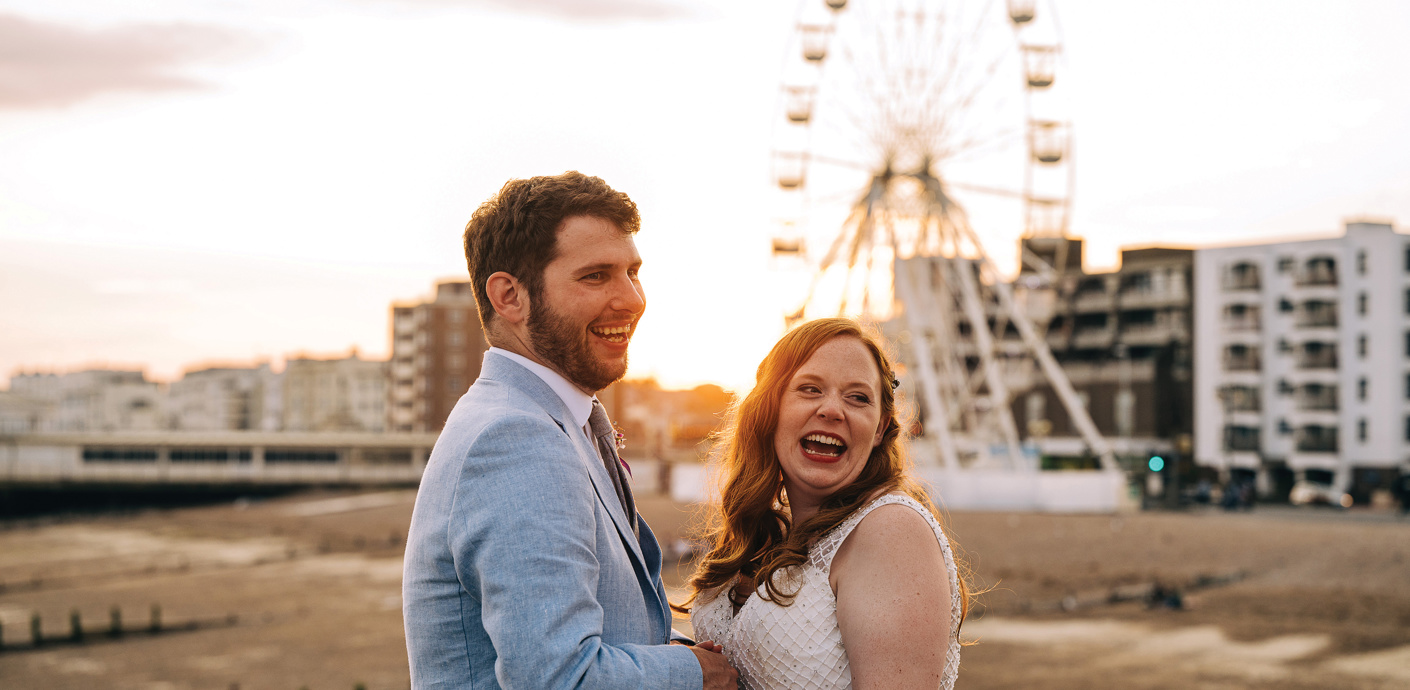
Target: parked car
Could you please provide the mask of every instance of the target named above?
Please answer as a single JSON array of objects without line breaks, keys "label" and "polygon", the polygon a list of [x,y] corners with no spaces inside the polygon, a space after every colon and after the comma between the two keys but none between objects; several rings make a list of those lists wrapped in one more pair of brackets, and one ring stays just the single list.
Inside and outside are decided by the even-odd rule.
[{"label": "parked car", "polygon": [[1335,489],[1332,485],[1313,481],[1303,480],[1295,483],[1291,490],[1289,497],[1290,503],[1294,505],[1325,505],[1338,508],[1350,508],[1353,502],[1350,495]]}]

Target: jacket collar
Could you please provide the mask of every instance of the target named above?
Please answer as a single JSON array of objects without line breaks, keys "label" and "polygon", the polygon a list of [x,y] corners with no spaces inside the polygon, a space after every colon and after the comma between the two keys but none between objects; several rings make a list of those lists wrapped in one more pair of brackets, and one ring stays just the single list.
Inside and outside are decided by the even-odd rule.
[{"label": "jacket collar", "polygon": [[565,405],[572,418],[574,426],[581,427],[586,424],[590,416],[593,397],[588,395],[556,371],[516,353],[497,347],[491,347],[486,351],[508,359],[520,365],[543,381],[559,398]]}]

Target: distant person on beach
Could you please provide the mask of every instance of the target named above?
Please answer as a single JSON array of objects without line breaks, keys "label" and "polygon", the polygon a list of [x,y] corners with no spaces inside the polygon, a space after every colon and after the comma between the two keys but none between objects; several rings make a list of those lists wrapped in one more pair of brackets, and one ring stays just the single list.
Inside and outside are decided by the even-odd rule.
[{"label": "distant person on beach", "polygon": [[625,466],[616,455],[616,434],[595,394],[625,374],[628,345],[646,305],[638,274],[641,261],[633,240],[640,223],[635,203],[597,178],[571,172],[555,176],[512,180],[475,211],[464,232],[464,247],[481,321],[489,345],[480,377],[454,407],[428,461],[415,504],[404,563],[403,606],[412,688],[736,688],[736,676],[714,644],[672,644],[671,613],[660,576],[661,550],[651,530],[637,515]]},{"label": "distant person on beach", "polygon": [[807,322],[783,337],[759,366],[755,388],[734,408],[720,447],[725,475],[721,503],[709,530],[711,545],[690,581],[691,595],[677,610],[689,611],[696,636],[718,641],[748,688],[811,690],[851,688],[952,689],[959,669],[959,629],[967,610],[968,593],[936,511],[923,489],[908,474],[895,395],[896,377],[879,336],[847,318]]}]

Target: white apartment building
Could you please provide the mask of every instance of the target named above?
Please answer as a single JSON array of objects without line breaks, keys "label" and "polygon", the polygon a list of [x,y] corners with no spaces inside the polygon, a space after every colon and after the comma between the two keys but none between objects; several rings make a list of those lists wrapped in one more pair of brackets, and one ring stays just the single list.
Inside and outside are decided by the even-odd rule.
[{"label": "white apartment building", "polygon": [[240,430],[278,431],[283,426],[283,375],[272,372],[267,362],[254,367],[212,367],[186,372],[180,380],[170,383],[168,405],[171,428],[181,430],[211,431]]},{"label": "white apartment building", "polygon": [[355,352],[348,357],[339,359],[292,358],[287,361],[283,376],[284,431],[348,431],[383,432],[386,424],[386,387],[388,362],[360,359]]},{"label": "white apartment building", "polygon": [[143,371],[98,370],[94,369],[59,375],[50,373],[18,374],[10,379],[10,392],[14,397],[23,399],[28,415],[27,431],[61,432],[78,431],[145,431],[165,428],[165,392],[158,383],[146,380]]},{"label": "white apartment building", "polygon": [[1335,238],[1201,249],[1195,251],[1194,350],[1195,455],[1197,463],[1217,469],[1224,478],[1253,478],[1264,496],[1283,496],[1294,481],[1306,479],[1330,483],[1362,502],[1373,489],[1387,487],[1410,456],[1410,236],[1397,234],[1389,223],[1353,221]]}]

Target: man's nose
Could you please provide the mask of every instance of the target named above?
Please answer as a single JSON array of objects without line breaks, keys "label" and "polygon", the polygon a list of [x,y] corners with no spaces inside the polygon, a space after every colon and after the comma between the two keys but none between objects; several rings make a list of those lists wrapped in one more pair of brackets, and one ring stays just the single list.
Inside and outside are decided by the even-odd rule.
[{"label": "man's nose", "polygon": [[619,281],[619,286],[614,297],[612,307],[619,311],[628,311],[637,315],[644,311],[645,303],[644,292],[641,287],[640,283],[629,278],[624,278]]}]

